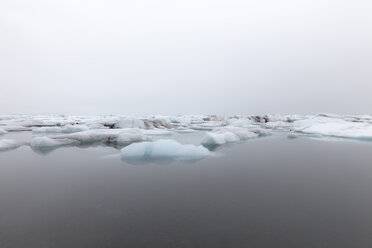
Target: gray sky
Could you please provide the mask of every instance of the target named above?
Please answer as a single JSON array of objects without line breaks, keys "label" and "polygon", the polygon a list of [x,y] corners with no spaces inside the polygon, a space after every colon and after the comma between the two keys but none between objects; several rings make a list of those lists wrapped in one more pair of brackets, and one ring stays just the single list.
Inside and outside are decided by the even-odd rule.
[{"label": "gray sky", "polygon": [[131,1],[107,0],[0,0],[0,113],[65,113],[80,114],[111,113],[134,114],[176,114],[207,113],[230,114],[271,113],[313,113],[322,112],[372,114],[372,0],[241,0],[168,0],[135,0]]}]

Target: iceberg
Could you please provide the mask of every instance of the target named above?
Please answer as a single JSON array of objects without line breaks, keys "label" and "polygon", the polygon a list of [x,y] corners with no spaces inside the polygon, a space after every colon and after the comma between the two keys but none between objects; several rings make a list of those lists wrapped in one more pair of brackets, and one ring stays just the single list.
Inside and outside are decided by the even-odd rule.
[{"label": "iceberg", "polygon": [[253,131],[250,130],[246,128],[238,127],[228,126],[226,127],[216,128],[211,132],[207,132],[203,140],[202,141],[202,145],[213,148],[213,147],[229,143],[237,142],[249,139],[258,137],[260,134]]},{"label": "iceberg", "polygon": [[174,128],[174,126],[169,120],[165,118],[161,118],[155,117],[156,118],[145,119],[143,120],[146,128],[147,129],[161,128],[170,129]]},{"label": "iceberg", "polygon": [[102,143],[118,145],[127,145],[134,142],[139,142],[143,141],[148,140],[148,137],[142,132],[138,129],[134,128],[128,128],[124,129],[101,129],[91,130],[63,135],[52,137],[55,139],[70,139],[74,140],[78,142],[82,145],[97,143]]},{"label": "iceberg", "polygon": [[202,141],[202,145],[203,145],[207,147],[211,147],[221,145],[228,143],[236,142],[240,141],[238,137],[234,134],[231,132],[226,132],[220,133],[214,132],[216,133],[210,132],[208,132]]},{"label": "iceberg", "polygon": [[84,131],[89,130],[89,128],[85,125],[72,125],[70,124],[65,126],[59,127],[42,127],[34,129],[32,131],[37,134],[38,133],[72,133]]},{"label": "iceberg", "polygon": [[193,160],[198,160],[206,157],[212,154],[211,152],[203,146],[187,145],[181,144],[174,140],[166,140],[164,139],[151,142],[147,142],[135,143],[125,147],[121,149],[121,155],[122,159],[136,160],[140,159],[145,160]]},{"label": "iceberg", "polygon": [[21,144],[15,140],[11,139],[1,139],[0,142],[0,151],[5,151],[15,149],[22,145],[23,144]]},{"label": "iceberg", "polygon": [[325,136],[330,136],[334,137],[355,139],[366,140],[372,140],[372,123],[355,122],[351,122],[340,120],[337,121],[329,122],[312,123],[305,125],[297,125],[295,128],[296,131],[301,133]]},{"label": "iceberg", "polygon": [[52,137],[54,139],[71,139],[77,141],[82,145],[86,144],[101,143],[111,143],[115,141],[120,133],[124,130],[120,129],[94,129],[96,130],[91,130],[74,133]]},{"label": "iceberg", "polygon": [[165,128],[169,129],[174,127],[174,126],[169,120],[162,118],[134,118],[126,117],[119,120],[119,121],[114,124],[113,128],[139,128],[146,129],[161,128]]},{"label": "iceberg", "polygon": [[145,128],[145,123],[141,119],[133,118],[123,118],[118,121],[118,122],[114,124],[114,128]]},{"label": "iceberg", "polygon": [[197,123],[193,123],[190,125],[190,129],[196,130],[199,131],[209,131],[213,130],[213,129],[218,127],[227,126],[228,124],[228,122],[224,121],[221,122],[217,121],[212,121],[204,122],[205,121]]}]

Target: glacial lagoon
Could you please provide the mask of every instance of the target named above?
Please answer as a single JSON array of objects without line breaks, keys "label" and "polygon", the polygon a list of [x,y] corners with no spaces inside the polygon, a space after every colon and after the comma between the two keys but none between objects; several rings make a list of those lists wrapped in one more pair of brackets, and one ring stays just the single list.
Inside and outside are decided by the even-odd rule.
[{"label": "glacial lagoon", "polygon": [[[121,127],[138,129],[145,134],[143,140],[129,144],[119,145],[111,138],[110,142],[103,142],[77,143],[76,134],[97,129],[99,125],[83,123],[88,129],[70,133],[41,133],[34,130],[41,127],[32,127],[28,130],[8,131],[1,136],[0,140],[12,140],[20,146],[0,151],[0,247],[7,247],[159,247],[372,247],[372,143],[365,139],[342,138],[323,134],[311,135],[286,129],[282,126],[292,126],[297,120],[282,124],[279,128],[268,128],[270,122],[243,120],[251,124],[243,125],[236,119],[230,123],[238,123],[250,132],[255,133],[257,137],[246,136],[241,129],[228,129],[238,132],[234,137],[218,130],[229,125],[206,120],[196,128],[183,127],[181,132],[176,132],[177,127],[163,128]],[[37,146],[31,141],[38,137],[47,137],[51,140],[74,133],[75,141],[61,146]],[[129,159],[121,154],[122,150],[135,144],[154,143],[160,140],[174,140],[166,143],[166,147],[156,145],[135,147],[138,156],[133,156]],[[214,139],[224,144],[210,146],[202,143],[211,139],[214,133],[220,133]],[[207,149],[208,153],[188,159],[186,155],[195,154],[195,146],[197,151]],[[338,118],[334,122],[347,122],[343,127],[351,125],[348,120]],[[265,135],[258,135],[257,128],[266,129]],[[369,127],[369,120],[364,120],[359,125]],[[179,149],[169,148],[175,141]],[[103,124],[101,130],[113,130]],[[139,154],[148,154],[143,158]]]}]

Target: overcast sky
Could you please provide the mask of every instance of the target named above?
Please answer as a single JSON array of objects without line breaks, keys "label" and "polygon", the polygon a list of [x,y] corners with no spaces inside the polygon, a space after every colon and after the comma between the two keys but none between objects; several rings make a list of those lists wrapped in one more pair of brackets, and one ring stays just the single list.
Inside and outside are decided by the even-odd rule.
[{"label": "overcast sky", "polygon": [[274,113],[315,113],[322,112],[372,114],[372,0],[223,0],[120,0],[0,0],[0,113],[60,113],[83,114],[117,113],[128,114],[180,114],[205,113],[228,114]]}]

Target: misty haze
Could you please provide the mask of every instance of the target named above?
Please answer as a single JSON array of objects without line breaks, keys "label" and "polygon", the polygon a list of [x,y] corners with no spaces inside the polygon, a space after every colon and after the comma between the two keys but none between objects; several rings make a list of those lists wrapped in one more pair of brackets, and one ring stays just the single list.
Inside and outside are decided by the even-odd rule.
[{"label": "misty haze", "polygon": [[372,96],[372,2],[365,0],[318,0],[216,1],[82,0],[50,1],[0,0],[0,248],[98,248],[147,247],[151,248],[268,247],[335,247],[372,248]]}]

